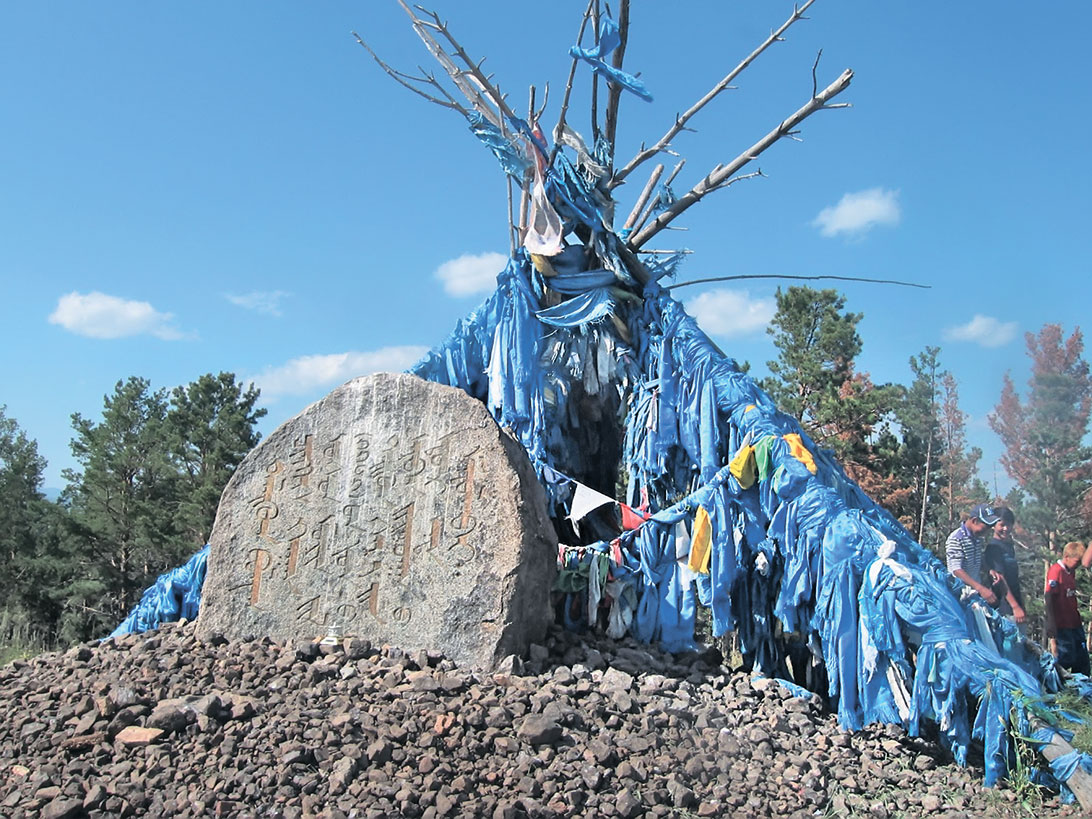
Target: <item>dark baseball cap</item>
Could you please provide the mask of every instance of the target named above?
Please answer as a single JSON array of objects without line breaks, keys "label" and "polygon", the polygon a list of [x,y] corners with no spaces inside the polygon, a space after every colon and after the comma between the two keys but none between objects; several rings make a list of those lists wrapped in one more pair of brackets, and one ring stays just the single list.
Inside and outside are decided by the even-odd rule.
[{"label": "dark baseball cap", "polygon": [[975,518],[988,525],[994,525],[999,521],[1001,516],[995,508],[985,504],[979,504],[971,511],[971,517]]}]

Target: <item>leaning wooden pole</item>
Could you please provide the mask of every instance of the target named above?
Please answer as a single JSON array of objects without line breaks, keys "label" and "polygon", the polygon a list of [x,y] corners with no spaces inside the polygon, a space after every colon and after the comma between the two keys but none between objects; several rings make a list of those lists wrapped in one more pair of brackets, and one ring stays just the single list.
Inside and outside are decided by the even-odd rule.
[{"label": "leaning wooden pole", "polygon": [[747,150],[727,165],[719,166],[638,233],[631,238],[629,243],[632,248],[637,249],[662,230],[681,214],[699,201],[706,195],[729,182],[734,175],[780,139],[790,135],[803,120],[817,111],[832,107],[845,107],[838,105],[830,105],[830,101],[849,86],[854,72],[847,68],[839,77]]}]

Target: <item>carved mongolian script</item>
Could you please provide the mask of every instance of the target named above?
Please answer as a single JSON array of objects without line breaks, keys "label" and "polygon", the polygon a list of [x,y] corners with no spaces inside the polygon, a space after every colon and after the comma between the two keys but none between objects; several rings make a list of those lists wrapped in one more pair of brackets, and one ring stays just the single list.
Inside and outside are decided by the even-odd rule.
[{"label": "carved mongolian script", "polygon": [[[286,598],[297,599],[294,616],[299,625],[357,633],[365,620],[409,622],[419,601],[406,586],[415,566],[425,562],[433,569],[456,570],[479,557],[474,538],[478,523],[473,511],[485,492],[484,485],[475,482],[477,447],[465,445],[466,434],[457,430],[431,440],[424,433],[411,436],[356,433],[346,448],[342,436],[326,441],[309,434],[297,440],[287,458],[266,463],[260,493],[251,498],[253,543],[241,568],[249,587],[248,605],[258,610],[281,607]],[[321,578],[322,593],[310,594]],[[338,578],[360,582],[327,582]]]},{"label": "carved mongolian script", "polygon": [[[551,542],[541,493],[523,451],[505,438],[482,404],[459,391],[410,377],[381,374],[351,381],[279,428],[248,455],[225,490],[211,538],[212,547],[198,630],[226,633],[315,638],[330,634],[366,636],[410,647],[436,647],[451,655],[462,644],[470,657],[482,641],[472,628],[499,633],[510,628],[505,618],[549,617],[548,598],[556,541]],[[515,577],[525,563],[542,571],[531,595],[523,589],[517,608]]]}]

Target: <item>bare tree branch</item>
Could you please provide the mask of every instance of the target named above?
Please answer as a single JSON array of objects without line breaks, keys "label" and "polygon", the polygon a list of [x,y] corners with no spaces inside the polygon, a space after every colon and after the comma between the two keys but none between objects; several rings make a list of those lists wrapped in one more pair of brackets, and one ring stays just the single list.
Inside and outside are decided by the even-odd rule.
[{"label": "bare tree branch", "polygon": [[[573,57],[560,111],[558,121],[554,130],[554,146],[549,161],[551,166],[560,148],[560,141],[557,136],[564,131],[569,103],[579,58]],[[594,9],[595,0],[589,0],[588,6],[582,19],[577,40],[577,47],[582,43],[585,30]]]},{"label": "bare tree branch", "polygon": [[[465,116],[467,112],[436,80],[433,76],[422,70],[422,76],[416,77],[395,69],[381,59],[377,54],[354,30],[351,32],[361,46],[365,48],[381,68],[398,83],[412,92],[440,106],[458,111]],[[444,99],[428,94],[411,83],[419,83],[432,86]]]},{"label": "bare tree branch", "polygon": [[676,165],[669,177],[665,180],[664,185],[669,186],[674,180],[685,165],[687,160],[683,157]]},{"label": "bare tree branch", "polygon": [[549,101],[549,95],[550,87],[549,82],[546,82],[544,86],[544,92],[542,105],[536,110],[532,109],[529,113],[532,125],[540,121]]},{"label": "bare tree branch", "polygon": [[828,101],[848,87],[853,77],[853,71],[847,68],[842,75],[747,150],[729,163],[714,170],[646,227],[630,238],[628,243],[634,248],[638,248],[654,236],[682,213],[733,176],[741,169],[782,138],[794,132],[795,127],[810,115],[825,108],[846,107],[842,105],[831,105]]},{"label": "bare tree branch", "polygon": [[[504,133],[507,129],[507,120],[515,118],[498,87],[481,70],[482,61],[473,61],[437,14],[420,6],[415,7],[432,20],[425,20],[417,16],[404,0],[397,1],[410,18],[414,29],[428,50],[441,65],[454,83],[478,112]],[[454,51],[454,58],[433,35],[433,31],[440,33]],[[460,68],[455,58],[466,67]]]},{"label": "bare tree branch", "polygon": [[718,190],[728,187],[736,182],[743,180],[759,177],[765,177],[765,174],[760,169],[753,172],[732,177],[719,184],[711,190]]},{"label": "bare tree branch", "polygon": [[[931,285],[925,285],[917,283],[903,281],[862,277],[853,277],[833,275],[811,275],[747,274],[735,275],[698,279],[672,285],[672,289],[698,284],[751,279],[781,279],[804,280],[827,280],[850,281],[887,284],[925,289],[931,289]],[[648,253],[653,251],[637,251],[643,253]]]},{"label": "bare tree branch", "polygon": [[674,125],[651,148],[644,148],[624,167],[615,173],[609,186],[612,190],[623,182],[635,168],[669,146],[673,138],[684,129],[687,122],[718,95],[730,87],[731,82],[773,43],[781,41],[784,33],[796,20],[804,19],[803,14],[815,0],[808,0],[801,7],[795,7],[789,18],[735,68],[718,83],[703,97],[684,113],[677,116]]}]

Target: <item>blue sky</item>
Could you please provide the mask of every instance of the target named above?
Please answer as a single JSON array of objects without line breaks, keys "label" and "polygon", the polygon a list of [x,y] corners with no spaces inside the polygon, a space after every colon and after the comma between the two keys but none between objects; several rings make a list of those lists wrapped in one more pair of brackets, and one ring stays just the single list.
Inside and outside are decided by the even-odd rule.
[{"label": "blue sky", "polygon": [[[394,66],[408,70],[431,62],[394,0],[146,3],[57,2],[3,4],[0,103],[0,325],[4,347],[1,401],[49,459],[46,485],[61,486],[60,470],[70,465],[71,412],[97,418],[116,381],[138,374],[167,389],[208,372],[231,371],[262,386],[265,434],[343,381],[368,371],[404,369],[486,295],[508,245],[503,174],[457,116],[411,95],[382,73],[349,33],[356,29]],[[907,359],[932,344],[959,381],[972,442],[985,450],[982,477],[1008,484],[994,463],[1000,446],[985,422],[1008,370],[1022,388],[1028,374],[1023,334],[1055,321],[1071,332],[1088,310],[1092,181],[1088,149],[1091,8],[1086,4],[999,4],[818,0],[804,20],[745,72],[674,143],[688,163],[674,187],[682,193],[717,163],[731,159],[809,99],[817,51],[821,88],[849,66],[856,72],[844,110],[822,112],[805,121],[799,143],[782,141],[756,163],[766,175],[712,195],[676,222],[689,230],[660,234],[658,246],[691,249],[678,280],[744,274],[871,276],[930,284],[929,290],[842,283],[849,310],[863,312],[861,365],[877,381],[910,381]],[[657,137],[791,12],[789,2],[636,2],[627,65],[643,78],[655,101],[623,100],[618,155],[623,160]],[[564,0],[549,5],[437,0],[436,6],[471,53],[482,57],[517,109],[525,109],[528,85],[552,85],[544,129],[553,128],[584,1]],[[762,373],[775,352],[765,331],[778,281],[756,280],[677,291],[724,350]],[[579,72],[570,123],[588,133],[587,73]],[[619,196],[626,213],[653,162]]]}]

